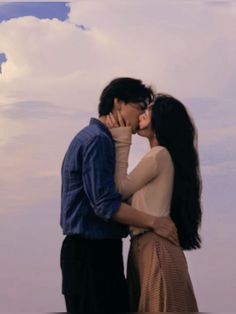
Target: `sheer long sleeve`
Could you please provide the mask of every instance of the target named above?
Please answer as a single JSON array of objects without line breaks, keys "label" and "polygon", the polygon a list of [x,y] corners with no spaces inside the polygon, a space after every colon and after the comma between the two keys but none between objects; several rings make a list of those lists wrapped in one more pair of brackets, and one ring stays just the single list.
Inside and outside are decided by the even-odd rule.
[{"label": "sheer long sleeve", "polygon": [[115,180],[117,191],[122,195],[122,199],[125,200],[131,196],[137,191],[143,187],[157,175],[157,163],[155,155],[149,153],[145,155],[137,165],[131,172],[130,174],[127,174],[128,164],[128,158],[130,149],[131,141],[131,129],[127,127],[112,128],[111,131],[112,135],[115,141],[116,153],[116,161]]},{"label": "sheer long sleeve", "polygon": [[[116,155],[115,172],[115,182],[117,191],[121,193],[122,194],[121,188],[121,184],[123,180],[127,177],[128,161],[130,149],[130,147],[132,143],[132,132],[131,127],[120,127],[116,128],[110,129],[112,135],[115,142]],[[127,198],[122,195],[122,199],[126,199]]]}]

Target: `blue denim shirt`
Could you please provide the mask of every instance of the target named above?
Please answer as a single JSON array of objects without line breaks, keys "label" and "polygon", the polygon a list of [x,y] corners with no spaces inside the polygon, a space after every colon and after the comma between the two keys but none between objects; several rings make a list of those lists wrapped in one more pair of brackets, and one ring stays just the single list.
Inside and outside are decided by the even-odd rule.
[{"label": "blue denim shirt", "polygon": [[116,238],[126,237],[128,234],[128,227],[110,219],[121,205],[121,195],[115,189],[114,175],[115,167],[115,148],[113,139],[107,127],[98,119],[92,118],[89,125],[80,131],[74,138],[69,146],[64,158],[61,172],[62,178],[61,201],[61,226],[65,235],[72,235],[79,234],[87,238],[93,239]]}]

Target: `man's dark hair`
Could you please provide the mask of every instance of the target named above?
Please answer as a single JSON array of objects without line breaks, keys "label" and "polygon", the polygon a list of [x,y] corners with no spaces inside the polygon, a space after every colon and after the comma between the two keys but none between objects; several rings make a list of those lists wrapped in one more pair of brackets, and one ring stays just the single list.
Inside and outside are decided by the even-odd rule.
[{"label": "man's dark hair", "polygon": [[126,103],[131,102],[143,102],[147,106],[153,99],[154,94],[152,88],[148,86],[145,86],[141,80],[125,77],[117,78],[111,81],[104,89],[100,97],[99,107],[98,105],[99,116],[103,116],[109,114],[113,110],[114,102],[114,98],[117,98],[122,101]]}]

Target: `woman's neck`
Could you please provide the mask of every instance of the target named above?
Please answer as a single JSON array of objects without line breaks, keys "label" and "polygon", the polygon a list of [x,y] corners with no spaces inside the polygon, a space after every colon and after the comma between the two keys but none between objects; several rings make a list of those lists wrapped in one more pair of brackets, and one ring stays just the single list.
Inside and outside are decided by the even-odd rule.
[{"label": "woman's neck", "polygon": [[151,136],[150,138],[148,138],[151,149],[152,148],[159,145],[158,141],[155,135]]}]

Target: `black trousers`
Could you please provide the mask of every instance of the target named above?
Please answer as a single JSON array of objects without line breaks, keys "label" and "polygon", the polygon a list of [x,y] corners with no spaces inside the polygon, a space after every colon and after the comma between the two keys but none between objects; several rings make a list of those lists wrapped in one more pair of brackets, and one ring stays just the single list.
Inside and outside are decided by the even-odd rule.
[{"label": "black trousers", "polygon": [[122,239],[110,239],[96,240],[86,239],[79,236],[66,236],[63,242],[61,250],[62,289],[63,295],[64,293],[67,312],[73,313],[120,312],[129,312],[128,301],[128,292],[127,283],[124,274],[122,251]]}]

